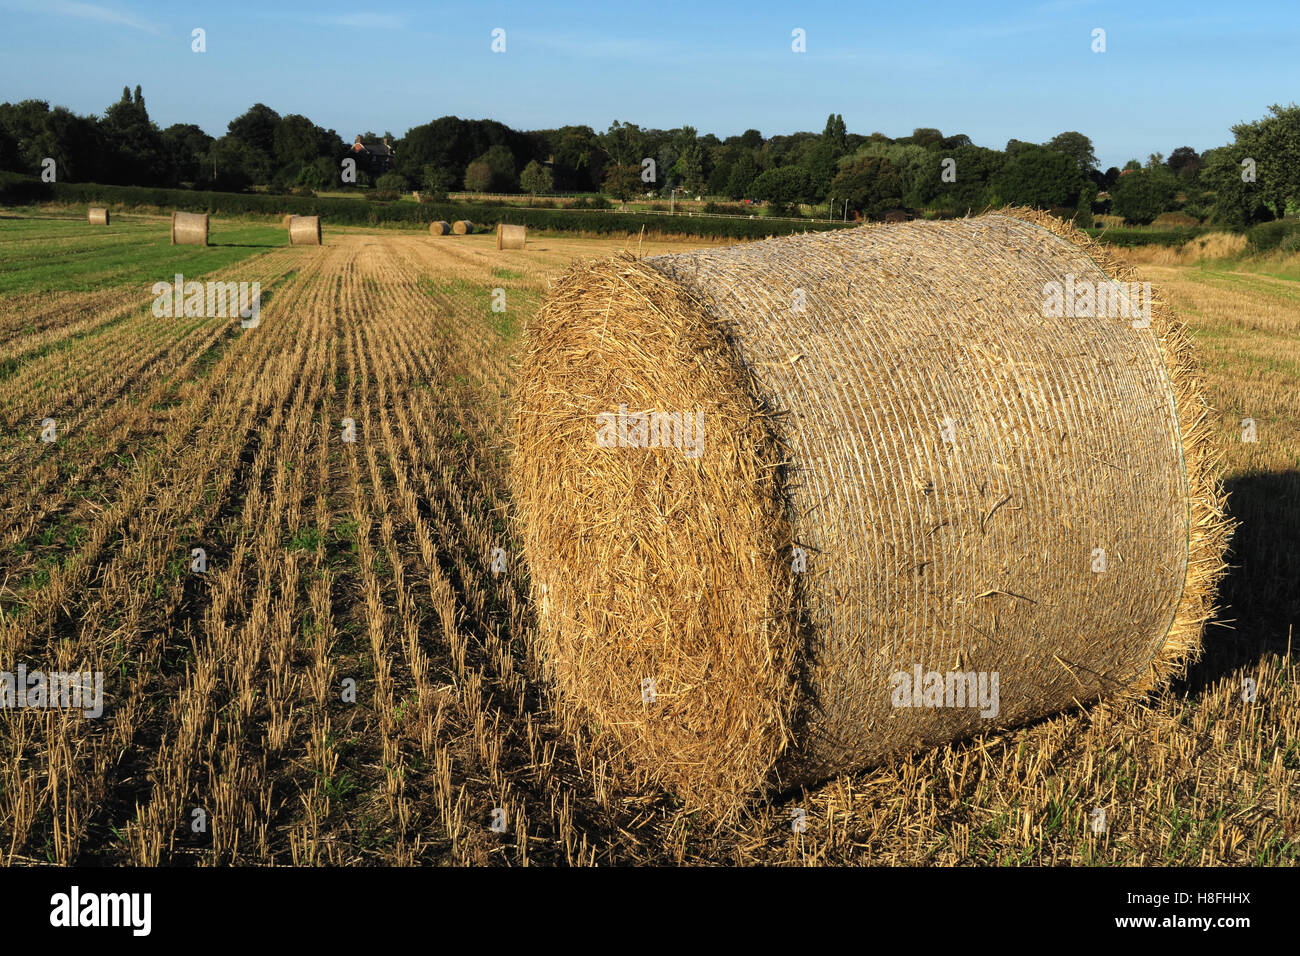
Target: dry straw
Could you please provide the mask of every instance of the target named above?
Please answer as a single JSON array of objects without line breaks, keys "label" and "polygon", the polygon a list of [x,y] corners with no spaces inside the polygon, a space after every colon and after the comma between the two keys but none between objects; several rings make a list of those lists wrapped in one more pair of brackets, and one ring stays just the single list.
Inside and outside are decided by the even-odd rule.
[{"label": "dry straw", "polygon": [[321,245],[321,225],[319,216],[300,216],[294,215],[291,220],[288,227],[290,245]]},{"label": "dry straw", "polygon": [[[627,255],[570,269],[530,325],[518,390],[512,487],[539,620],[540,649],[561,694],[604,731],[642,783],[672,786],[692,805],[725,816],[761,787],[782,788],[869,766],[897,752],[1012,726],[1099,698],[1154,689],[1198,654],[1229,531],[1207,417],[1184,329],[1156,296],[1148,317],[1047,315],[1050,283],[1113,288],[1134,275],[1073,226],[1037,212],[1007,210],[974,218],[859,228],[639,260]],[[998,677],[997,706],[962,706],[949,672]],[[900,691],[918,671],[944,675],[944,707]],[[607,430],[622,410],[657,413],[659,440],[630,418],[622,435]],[[690,413],[703,438],[698,456],[664,413]]]},{"label": "dry straw", "polygon": [[100,225],[107,226],[110,222],[110,217],[109,212],[106,208],[92,207],[88,211],[88,223],[92,225]]},{"label": "dry straw", "polygon": [[293,214],[285,214],[282,218],[282,227],[287,228],[289,227],[294,217],[295,218]]},{"label": "dry straw", "polygon": [[171,232],[171,241],[173,245],[177,244],[208,245],[208,216],[204,214],[198,214],[174,211],[172,215]]},{"label": "dry straw", "polygon": [[440,220],[431,222],[429,226],[429,231],[432,236],[443,236],[449,234],[452,228],[449,222]]},{"label": "dry straw", "polygon": [[497,228],[496,245],[498,250],[525,249],[526,235],[526,230],[525,226],[499,224]]},{"label": "dry straw", "polygon": [[463,235],[472,233],[474,229],[474,224],[467,220],[459,220],[454,222],[452,229],[455,235]]}]

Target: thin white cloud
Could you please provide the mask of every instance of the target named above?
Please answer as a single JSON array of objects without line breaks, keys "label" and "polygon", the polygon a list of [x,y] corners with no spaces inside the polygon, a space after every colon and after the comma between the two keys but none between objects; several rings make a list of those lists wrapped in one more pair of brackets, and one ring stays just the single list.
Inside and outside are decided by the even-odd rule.
[{"label": "thin white cloud", "polygon": [[70,0],[44,0],[40,2],[7,3],[3,5],[13,9],[19,9],[33,13],[41,13],[96,22],[123,26],[155,34],[163,33],[159,26],[151,22],[137,18],[129,13],[101,5]]}]

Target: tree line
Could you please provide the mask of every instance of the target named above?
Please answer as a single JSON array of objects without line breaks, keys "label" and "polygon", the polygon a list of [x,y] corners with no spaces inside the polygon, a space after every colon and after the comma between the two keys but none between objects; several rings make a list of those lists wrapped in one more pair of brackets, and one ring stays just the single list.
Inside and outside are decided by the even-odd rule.
[{"label": "tree line", "polygon": [[[906,137],[851,133],[840,114],[829,115],[822,131],[766,136],[754,128],[727,139],[686,126],[668,131],[615,120],[603,133],[584,125],[521,132],[498,122],[446,116],[412,128],[401,137],[383,134],[395,151],[391,168],[379,168],[336,132],[297,114],[282,115],[260,102],[229,122],[226,133],[216,139],[192,123],[160,128],[150,120],[139,85],[99,115],[82,116],[40,100],[0,104],[0,169],[39,176],[52,159],[58,180],[240,192],[256,187],[282,193],[373,187],[381,192],[422,191],[439,202],[452,190],[511,193],[604,193],[622,200],[644,195],[759,201],[791,215],[811,206],[822,215],[880,218],[896,212],[954,215],[1009,203],[1051,209],[1089,226],[1094,212],[1110,212],[1146,224],[1165,213],[1239,228],[1297,213],[1300,203],[1300,107],[1271,106],[1266,117],[1232,127],[1233,142],[1201,153],[1186,145],[1102,171],[1089,136],[1065,130],[1043,144],[1010,140],[1002,150],[978,146],[966,135],[919,127]],[[343,159],[356,159],[355,177],[344,179]],[[368,130],[362,140],[372,144],[382,138]]]}]

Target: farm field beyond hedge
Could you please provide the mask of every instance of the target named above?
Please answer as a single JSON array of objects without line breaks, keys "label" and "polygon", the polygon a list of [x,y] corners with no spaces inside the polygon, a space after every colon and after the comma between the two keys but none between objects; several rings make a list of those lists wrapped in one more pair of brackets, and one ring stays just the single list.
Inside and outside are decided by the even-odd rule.
[{"label": "farm field beyond hedge", "polygon": [[[1143,702],[1106,704],[926,753],[754,805],[748,817],[723,830],[704,830],[666,794],[618,790],[603,740],[550,697],[533,650],[532,618],[505,485],[513,373],[525,323],[571,260],[639,248],[636,239],[532,238],[523,252],[497,252],[492,236],[444,237],[327,228],[323,247],[286,247],[282,228],[213,219],[211,248],[170,247],[166,219],[128,215],[107,228],[0,213],[0,668],[104,671],[104,713],[0,709],[0,862],[77,864],[829,864],[1293,864],[1300,854],[1300,697],[1293,639],[1300,603],[1300,282],[1284,269],[1236,260],[1185,266],[1139,266],[1191,325],[1219,421],[1232,512],[1242,522],[1205,654],[1174,687]],[[263,304],[256,329],[227,318],[155,318],[151,286],[177,273],[194,280],[259,281]],[[645,255],[709,244],[645,240]],[[1104,808],[1107,832],[1094,836],[1089,815]],[[1258,442],[1240,441],[1244,418],[1256,422]],[[55,419],[57,441],[40,440],[44,420]],[[206,573],[192,572],[193,548],[204,550]],[[806,831],[790,827],[793,811],[806,812]]]}]

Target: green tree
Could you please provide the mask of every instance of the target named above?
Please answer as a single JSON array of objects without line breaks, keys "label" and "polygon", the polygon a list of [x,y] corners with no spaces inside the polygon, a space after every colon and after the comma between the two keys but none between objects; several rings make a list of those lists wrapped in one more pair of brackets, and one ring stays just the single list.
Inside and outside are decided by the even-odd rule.
[{"label": "green tree", "polygon": [[1188,146],[1181,146],[1172,151],[1166,163],[1172,173],[1184,180],[1195,180],[1201,166],[1201,158],[1195,149]]},{"label": "green tree", "polygon": [[487,163],[482,161],[476,161],[469,164],[464,177],[464,187],[466,191],[474,193],[481,193],[490,191],[493,183],[493,171]]},{"label": "green tree", "polygon": [[1075,131],[1061,132],[1045,144],[1046,148],[1063,154],[1071,158],[1085,176],[1097,168],[1097,161],[1091,140],[1083,134]]},{"label": "green tree", "polygon": [[822,136],[822,140],[830,149],[831,154],[837,158],[847,152],[847,130],[841,114],[829,114]]},{"label": "green tree", "polygon": [[584,191],[598,189],[604,178],[605,154],[599,139],[591,128],[586,126],[572,126],[559,129],[554,138],[552,170],[555,178],[556,188],[572,191]]},{"label": "green tree", "polygon": [[513,154],[509,148],[502,143],[492,146],[474,160],[472,165],[483,164],[491,171],[490,185],[483,191],[506,192],[518,191],[519,183]]},{"label": "green tree", "polygon": [[744,151],[734,165],[727,183],[726,192],[730,199],[736,200],[747,198],[759,173],[759,168],[751,152]]},{"label": "green tree", "polygon": [[321,129],[306,117],[298,114],[288,114],[274,127],[272,156],[276,164],[282,167],[310,164],[320,157],[334,158],[344,146],[335,133]]},{"label": "green tree", "polygon": [[227,129],[229,134],[237,138],[244,145],[265,154],[268,158],[274,156],[275,148],[275,131],[282,119],[276,111],[261,103],[257,103],[229,123]]},{"label": "green tree", "polygon": [[394,191],[399,193],[408,191],[409,184],[405,177],[398,173],[394,172],[388,172],[379,176],[375,182],[375,188],[384,191]]},{"label": "green tree", "polygon": [[46,101],[28,100],[16,104],[0,103],[0,168],[34,174],[42,171],[42,161],[47,157],[55,159],[57,179],[62,182],[70,182],[108,179],[112,174],[112,157],[106,147],[102,130],[93,117],[79,116],[62,107],[50,108]]},{"label": "green tree", "polygon": [[214,139],[195,124],[174,124],[162,132],[162,139],[167,166],[173,174],[172,179],[176,182],[185,182],[194,183],[203,179],[203,163],[213,144]]},{"label": "green tree", "polygon": [[812,190],[811,179],[803,169],[793,166],[786,166],[768,170],[757,176],[753,182],[752,189],[755,197],[784,206],[808,201]]},{"label": "green tree", "polygon": [[707,193],[712,196],[723,196],[728,194],[728,184],[734,165],[736,157],[736,148],[723,145],[717,145],[708,149],[710,171],[708,181],[705,187]]},{"label": "green tree", "polygon": [[170,177],[165,165],[165,151],[161,132],[149,119],[141,89],[138,85],[133,98],[127,87],[123,89],[122,98],[107,109],[100,123],[108,156],[103,178],[113,183],[137,185],[164,185]]},{"label": "green tree", "polygon": [[1276,218],[1273,212],[1266,204],[1262,193],[1255,188],[1258,184],[1258,164],[1256,170],[1256,183],[1249,183],[1242,178],[1245,171],[1240,163],[1243,151],[1236,144],[1206,151],[1202,157],[1204,165],[1200,180],[1209,186],[1213,195],[1211,218],[1218,225],[1236,229],[1242,229]]},{"label": "green tree", "polygon": [[444,168],[433,164],[426,164],[422,167],[420,180],[422,197],[435,202],[445,201],[450,190],[455,184],[455,179],[452,173]]},{"label": "green tree", "polygon": [[911,138],[912,144],[927,149],[938,148],[943,140],[943,136],[940,130],[933,128],[918,128],[913,131]]},{"label": "green tree", "polygon": [[608,168],[603,186],[606,192],[624,203],[643,190],[644,184],[641,178],[641,165],[622,164],[612,166]]},{"label": "green tree", "polygon": [[520,177],[520,182],[523,189],[534,197],[539,193],[550,193],[553,188],[553,178],[551,170],[540,164],[535,159],[528,163]]},{"label": "green tree", "polygon": [[[931,200],[934,205],[954,213],[977,212],[991,204],[993,184],[1008,160],[1003,152],[971,145],[963,145],[942,154],[934,171],[939,180],[937,190]],[[942,181],[942,161],[949,157],[955,162],[955,182]]]},{"label": "green tree", "polygon": [[19,154],[18,141],[4,126],[0,124],[0,170],[13,171],[22,171],[22,164]]},{"label": "green tree", "polygon": [[1081,189],[1073,223],[1080,228],[1091,228],[1094,224],[1092,205],[1096,198],[1098,191],[1097,185],[1091,180],[1087,180]]},{"label": "green tree", "polygon": [[203,164],[205,176],[210,176],[209,184],[212,188],[223,191],[241,191],[254,184],[265,184],[271,181],[272,175],[270,159],[266,154],[250,146],[237,137],[227,134],[214,142]]},{"label": "green tree", "polygon": [[869,217],[880,218],[885,210],[902,205],[902,183],[889,160],[881,156],[868,155],[848,162],[837,174],[830,187],[832,196],[847,199],[851,207]]},{"label": "green tree", "polygon": [[625,124],[615,120],[604,134],[600,137],[601,145],[614,164],[624,166],[635,165],[639,168],[642,160],[650,155],[645,132],[635,124]]},{"label": "green tree", "polygon": [[[1216,199],[1216,219],[1246,221],[1259,216],[1261,206],[1273,218],[1282,218],[1289,206],[1300,205],[1300,108],[1294,104],[1284,107],[1275,104],[1269,107],[1270,115],[1258,121],[1233,126],[1234,141],[1230,150],[1237,171],[1229,176],[1230,165],[1222,161],[1216,165],[1216,174],[1212,186],[1220,195]],[[1242,181],[1244,160],[1254,160],[1254,182]]]},{"label": "green tree", "polygon": [[1044,209],[1059,207],[1076,208],[1085,178],[1075,159],[1045,147],[1031,145],[1019,148],[1012,154],[994,184],[997,192],[1004,202]]},{"label": "green tree", "polygon": [[692,143],[684,148],[678,158],[674,173],[689,193],[698,194],[704,190],[706,180],[705,173],[705,155],[703,150],[699,145]]},{"label": "green tree", "polygon": [[913,142],[900,141],[891,143],[870,142],[860,147],[849,162],[872,156],[887,159],[901,186],[901,205],[916,208],[928,205],[939,192],[941,185],[941,152],[917,145]]},{"label": "green tree", "polygon": [[294,183],[295,187],[315,192],[325,188],[332,183],[336,171],[332,160],[326,157],[319,157],[309,163],[302,166]]},{"label": "green tree", "polygon": [[1124,173],[1110,190],[1112,211],[1129,221],[1140,224],[1149,224],[1155,217],[1172,208],[1177,186],[1175,179],[1161,163],[1148,168]]},{"label": "green tree", "polygon": [[820,201],[826,197],[830,183],[837,172],[839,160],[848,153],[847,131],[841,115],[831,114],[819,140],[808,149],[799,160],[799,164],[808,175],[812,185],[809,198],[814,201]]}]

